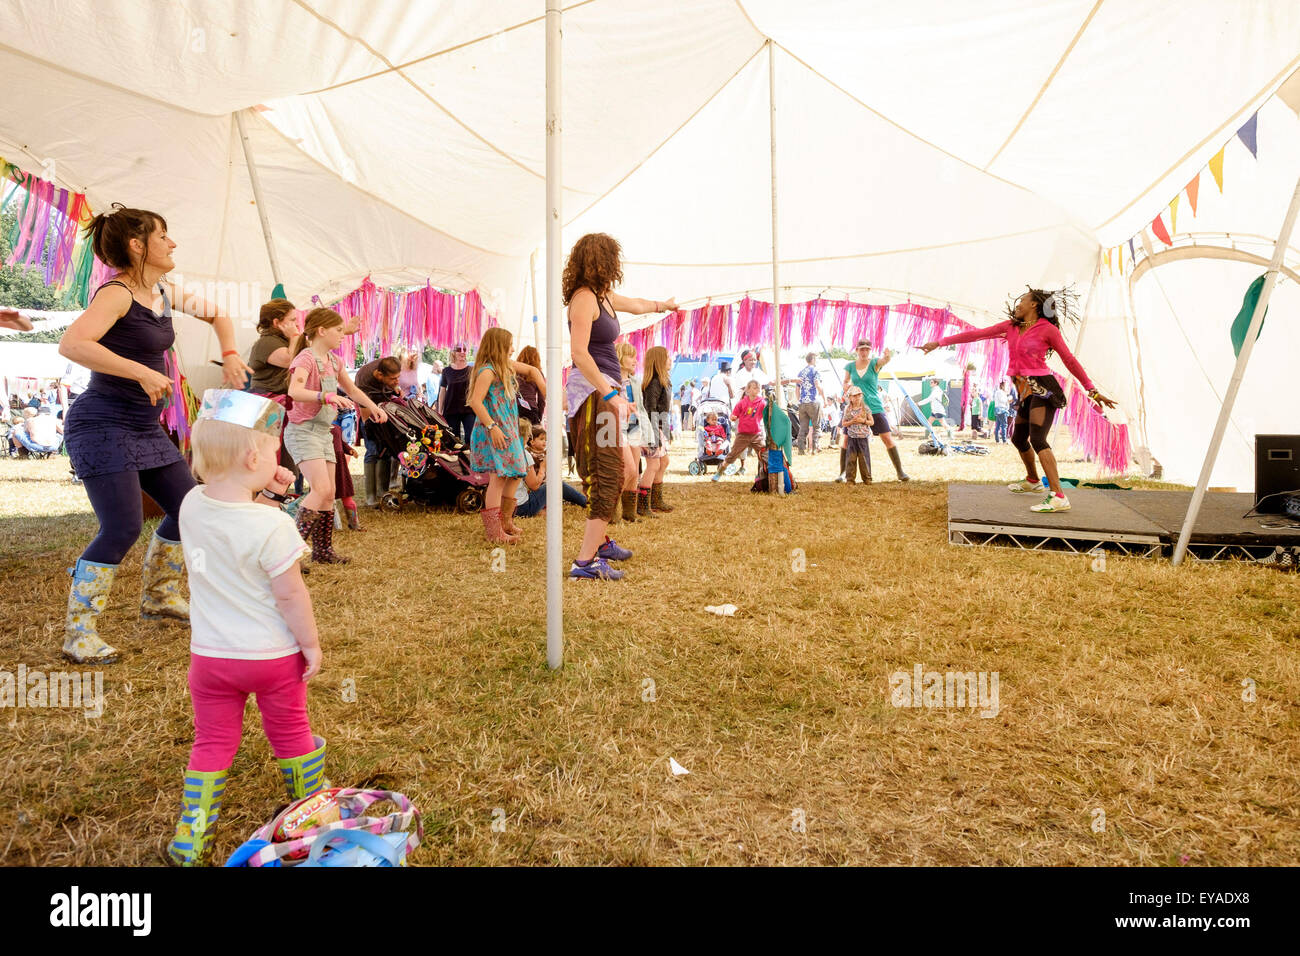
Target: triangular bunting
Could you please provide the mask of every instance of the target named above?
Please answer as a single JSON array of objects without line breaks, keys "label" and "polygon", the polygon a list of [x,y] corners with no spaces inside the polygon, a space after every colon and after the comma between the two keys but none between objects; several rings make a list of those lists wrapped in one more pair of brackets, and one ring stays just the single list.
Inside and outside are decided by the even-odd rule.
[{"label": "triangular bunting", "polygon": [[1122,247],[1117,247],[1117,254],[1120,277],[1124,276],[1124,262],[1122,254]]},{"label": "triangular bunting", "polygon": [[1199,187],[1199,171],[1196,176],[1187,184],[1186,191],[1193,216],[1197,215],[1197,206]]},{"label": "triangular bunting", "polygon": [[1176,195],[1171,201],[1169,207],[1171,215],[1170,230],[1172,233],[1176,234],[1176,217],[1179,200],[1179,196]]},{"label": "triangular bunting", "polygon": [[1109,273],[1113,274],[1112,255],[1113,250],[1108,249],[1105,255],[1105,259]]},{"label": "triangular bunting", "polygon": [[1237,135],[1247,147],[1250,151],[1253,157],[1257,158],[1257,112],[1237,131]]},{"label": "triangular bunting", "polygon": [[1223,178],[1224,148],[1221,148],[1217,154],[1211,158],[1208,165],[1221,194],[1223,190]]},{"label": "triangular bunting", "polygon": [[1161,216],[1157,216],[1151,223],[1151,227],[1154,234],[1163,242],[1171,247],[1172,243]]},{"label": "triangular bunting", "polygon": [[1130,253],[1130,258],[1131,262],[1135,265],[1135,257],[1134,240],[1132,236],[1128,241],[1128,245]]}]

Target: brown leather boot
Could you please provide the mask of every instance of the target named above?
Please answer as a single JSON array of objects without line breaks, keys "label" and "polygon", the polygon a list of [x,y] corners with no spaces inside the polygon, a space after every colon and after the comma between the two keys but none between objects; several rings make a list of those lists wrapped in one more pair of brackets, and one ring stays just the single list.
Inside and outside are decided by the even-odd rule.
[{"label": "brown leather boot", "polygon": [[518,504],[514,499],[507,501],[503,498],[500,510],[501,516],[501,526],[506,535],[517,540],[522,540],[522,529],[514,523],[513,516]]},{"label": "brown leather boot", "polygon": [[637,489],[637,514],[639,518],[656,518],[659,516],[651,509],[650,500],[650,493],[649,489]]},{"label": "brown leather boot", "polygon": [[623,491],[621,496],[622,508],[622,520],[625,522],[633,522],[637,521],[637,493],[634,489],[633,491]]},{"label": "brown leather boot", "polygon": [[675,510],[673,506],[666,504],[663,499],[662,482],[657,482],[651,485],[651,506],[654,511],[667,513]]}]

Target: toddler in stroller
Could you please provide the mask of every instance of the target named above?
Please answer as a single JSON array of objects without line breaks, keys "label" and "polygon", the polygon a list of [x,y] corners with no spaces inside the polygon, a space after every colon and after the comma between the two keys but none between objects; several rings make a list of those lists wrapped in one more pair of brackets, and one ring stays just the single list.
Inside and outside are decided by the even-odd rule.
[{"label": "toddler in stroller", "polygon": [[709,465],[721,466],[731,451],[731,439],[730,408],[726,402],[707,398],[699,403],[696,414],[697,457],[688,464],[688,471],[692,476],[706,474]]}]

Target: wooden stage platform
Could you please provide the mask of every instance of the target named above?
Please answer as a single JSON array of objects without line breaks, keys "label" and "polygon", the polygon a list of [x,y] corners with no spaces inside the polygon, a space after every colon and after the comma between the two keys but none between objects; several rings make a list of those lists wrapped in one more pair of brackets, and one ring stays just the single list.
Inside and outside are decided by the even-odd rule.
[{"label": "wooden stage platform", "polygon": [[[1076,553],[1104,551],[1144,557],[1171,556],[1192,495],[1190,491],[1133,491],[1081,488],[1066,491],[1072,506],[1068,512],[1040,514],[1028,510],[1041,497],[1010,493],[1004,485],[950,484],[948,490],[948,534],[950,543],[975,546],[997,546]],[[1211,492],[1205,497],[1188,549],[1189,556],[1202,560],[1271,560],[1284,549],[1300,547],[1300,523],[1278,515],[1246,516],[1254,506],[1253,494]]]}]

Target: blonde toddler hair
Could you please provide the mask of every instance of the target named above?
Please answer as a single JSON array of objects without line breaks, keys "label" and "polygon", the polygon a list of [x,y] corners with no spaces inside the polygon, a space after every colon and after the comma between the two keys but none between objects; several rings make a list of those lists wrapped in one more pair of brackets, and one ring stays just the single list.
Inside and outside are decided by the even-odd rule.
[{"label": "blonde toddler hair", "polygon": [[238,424],[212,419],[200,419],[194,423],[192,430],[192,471],[199,480],[209,481],[218,479],[235,469],[249,452],[261,452],[264,447],[263,439],[273,437]]}]

